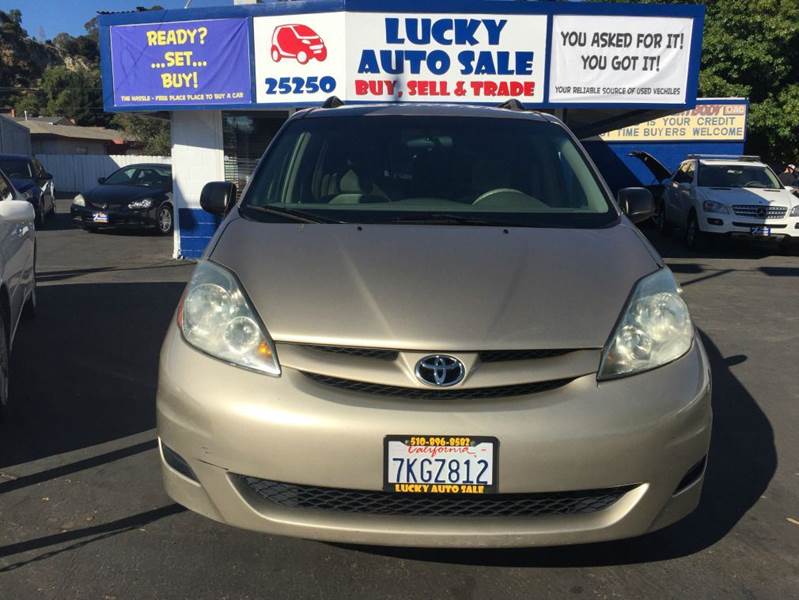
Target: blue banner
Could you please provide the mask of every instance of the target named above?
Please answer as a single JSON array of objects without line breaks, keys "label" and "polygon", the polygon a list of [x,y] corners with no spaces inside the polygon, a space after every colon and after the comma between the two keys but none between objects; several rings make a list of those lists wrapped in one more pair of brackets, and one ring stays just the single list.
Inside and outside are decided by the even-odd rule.
[{"label": "blue banner", "polygon": [[155,107],[237,105],[251,103],[251,71],[249,57],[249,24],[246,18],[223,18],[191,21],[152,23],[114,26],[110,27],[111,63],[113,74],[113,95],[115,107]]}]

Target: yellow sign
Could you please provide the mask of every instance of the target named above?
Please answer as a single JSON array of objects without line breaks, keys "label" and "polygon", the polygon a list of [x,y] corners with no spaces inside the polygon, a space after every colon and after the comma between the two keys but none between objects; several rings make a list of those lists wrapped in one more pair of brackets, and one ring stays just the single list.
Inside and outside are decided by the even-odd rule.
[{"label": "yellow sign", "polygon": [[642,141],[646,142],[663,141],[745,141],[747,106],[744,102],[737,104],[704,104],[690,110],[614,130],[600,135],[601,140],[611,142]]}]

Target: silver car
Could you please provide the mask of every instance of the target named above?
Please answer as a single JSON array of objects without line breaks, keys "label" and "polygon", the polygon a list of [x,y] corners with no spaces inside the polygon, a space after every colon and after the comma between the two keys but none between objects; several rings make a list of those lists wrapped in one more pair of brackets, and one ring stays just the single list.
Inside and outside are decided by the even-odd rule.
[{"label": "silver car", "polygon": [[531,546],[591,542],[639,535],[669,525],[692,511],[699,502],[711,436],[710,365],[673,276],[632,222],[652,216],[652,195],[641,187],[621,190],[615,202],[576,138],[552,116],[504,108],[417,105],[337,106],[296,112],[271,143],[238,203],[231,183],[209,183],[201,200],[206,211],[227,215],[188,284],[162,348],[157,409],[165,488],[175,501],[214,520],[256,531],[349,543],[443,547]]}]

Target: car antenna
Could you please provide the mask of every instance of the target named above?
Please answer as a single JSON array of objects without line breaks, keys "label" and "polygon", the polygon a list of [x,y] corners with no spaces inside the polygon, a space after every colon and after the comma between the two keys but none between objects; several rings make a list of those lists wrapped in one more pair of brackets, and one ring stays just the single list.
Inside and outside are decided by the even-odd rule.
[{"label": "car antenna", "polygon": [[321,106],[321,108],[336,108],[344,105],[344,103],[341,99],[334,95],[329,97],[325,100]]},{"label": "car antenna", "polygon": [[498,109],[499,108],[516,111],[524,111],[525,109],[524,107],[518,99],[512,98],[498,105]]}]

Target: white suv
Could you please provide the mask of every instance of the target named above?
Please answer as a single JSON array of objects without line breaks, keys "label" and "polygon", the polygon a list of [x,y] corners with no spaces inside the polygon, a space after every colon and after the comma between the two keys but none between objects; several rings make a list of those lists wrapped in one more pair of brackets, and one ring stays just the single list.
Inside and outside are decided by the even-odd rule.
[{"label": "white suv", "polygon": [[675,225],[684,231],[686,246],[694,248],[711,234],[721,234],[780,240],[784,242],[799,239],[799,200],[790,189],[784,187],[772,170],[757,157],[689,155],[671,177],[664,182],[661,206],[655,220],[665,234]]}]

